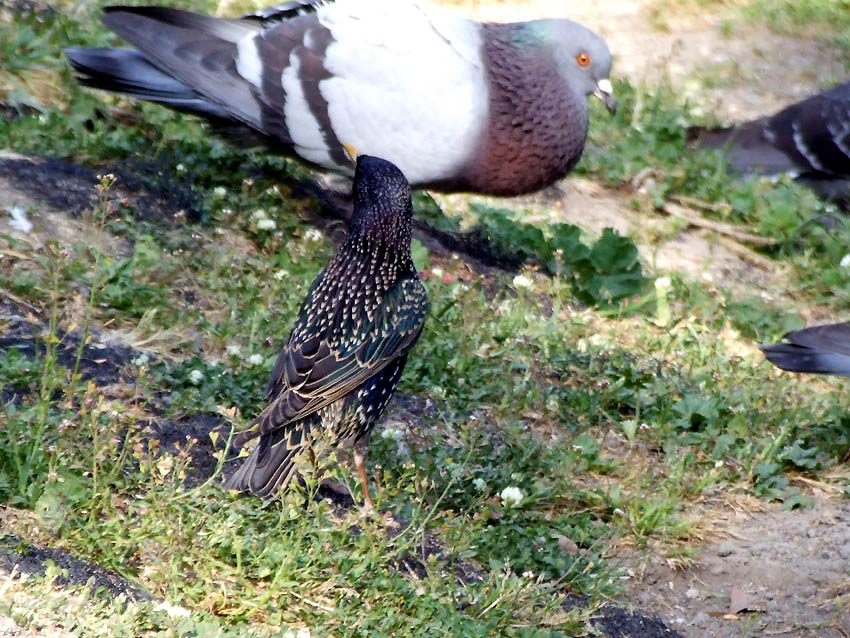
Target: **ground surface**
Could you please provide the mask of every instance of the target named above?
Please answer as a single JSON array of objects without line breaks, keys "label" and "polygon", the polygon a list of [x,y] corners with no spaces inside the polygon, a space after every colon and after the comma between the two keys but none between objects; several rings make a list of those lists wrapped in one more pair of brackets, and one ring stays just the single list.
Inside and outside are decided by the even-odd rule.
[{"label": "ground surface", "polygon": [[[664,544],[621,548],[617,557],[628,569],[628,604],[650,615],[656,615],[686,638],[772,636],[837,638],[850,635],[850,615],[839,603],[850,587],[850,505],[828,486],[812,482],[800,486],[815,499],[813,508],[791,511],[751,499],[722,499],[696,513],[710,530],[688,561],[667,561]],[[768,114],[842,77],[845,66],[824,43],[777,35],[758,25],[738,24],[725,28],[726,14],[652,13],[649,2],[571,1],[568,15],[604,34],[616,58],[614,72],[631,80],[668,81],[726,122]],[[776,297],[783,296],[782,278],[775,265],[738,242],[703,228],[686,227],[665,240],[653,242],[651,265],[661,271],[677,271],[708,279],[720,286]],[[571,178],[541,195],[521,201],[522,205],[550,209],[554,200],[558,217],[597,232],[608,225],[647,241],[670,222],[663,216],[647,217],[631,208],[622,193],[610,191],[587,179]],[[65,197],[46,202],[50,207],[32,218],[37,232],[25,241],[70,240],[85,230],[74,214],[87,205],[72,186],[95,179],[91,173],[65,174],[55,165],[52,174],[66,180],[48,189]],[[207,434],[217,421],[176,422],[158,421],[150,426],[164,446],[178,445],[189,435],[205,443],[193,452],[204,474],[216,466]],[[536,0],[517,6],[481,2],[472,11],[481,19],[507,20],[565,14],[563,1]],[[640,638],[676,635],[655,621],[618,611],[607,616],[606,635]],[[15,204],[44,203],[28,181],[10,169],[0,173],[0,210]],[[12,618],[0,616],[0,636],[72,636],[67,628],[45,621],[41,629],[22,629]],[[104,385],[117,381],[117,372],[130,357],[125,345],[110,348],[101,360],[93,350],[88,362],[110,361],[102,375]],[[24,599],[27,591],[7,574],[16,561],[8,544],[0,555],[0,595],[9,591]],[[49,558],[61,566],[64,559],[45,549],[17,555],[17,574],[26,569],[21,565]],[[403,396],[389,413],[389,422],[406,424],[419,410],[410,410]],[[733,587],[743,592],[742,605],[729,609]],[[5,338],[21,346],[28,336],[22,332]],[[74,563],[71,570],[79,569],[87,579],[93,566]],[[23,311],[22,300],[9,295],[4,301]],[[0,221],[3,232],[15,233],[4,216]],[[112,575],[96,572],[95,577],[108,584]],[[110,249],[118,253],[125,249],[117,241]],[[151,209],[164,204],[153,195]],[[97,379],[97,363],[90,363],[93,378]]]}]

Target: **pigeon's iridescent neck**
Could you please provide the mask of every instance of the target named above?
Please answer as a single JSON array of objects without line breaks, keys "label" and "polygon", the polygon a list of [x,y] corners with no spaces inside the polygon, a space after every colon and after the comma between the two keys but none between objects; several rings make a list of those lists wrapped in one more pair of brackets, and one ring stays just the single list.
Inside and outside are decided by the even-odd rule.
[{"label": "pigeon's iridescent neck", "polygon": [[501,195],[514,195],[536,191],[566,175],[578,161],[583,150],[587,132],[588,119],[586,98],[567,84],[546,41],[547,21],[525,24],[482,24],[482,51],[488,88],[489,113],[480,144],[464,174],[465,182],[456,181],[443,188]]}]

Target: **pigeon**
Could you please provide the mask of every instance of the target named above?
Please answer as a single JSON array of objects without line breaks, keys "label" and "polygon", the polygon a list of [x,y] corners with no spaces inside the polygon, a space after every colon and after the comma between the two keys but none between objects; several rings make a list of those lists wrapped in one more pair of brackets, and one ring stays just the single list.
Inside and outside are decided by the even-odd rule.
[{"label": "pigeon", "polygon": [[726,149],[730,168],[736,172],[746,174],[754,173],[769,175],[789,174],[828,199],[845,200],[850,193],[850,89],[850,81],[798,102],[773,115],[726,128],[704,131],[695,130],[698,146],[713,149]]},{"label": "pigeon", "polygon": [[512,23],[479,23],[422,0],[297,0],[236,19],[223,19],[162,7],[107,7],[101,21],[136,49],[66,49],[66,54],[83,85],[141,98],[204,117],[223,130],[249,130],[272,150],[300,158],[309,164],[351,177],[352,165],[345,154],[341,139],[365,154],[385,158],[399,167],[412,186],[444,192],[468,192],[508,196],[534,192],[565,176],[578,162],[585,144],[588,127],[588,95],[597,95],[613,113],[616,107],[610,80],[611,55],[605,41],[584,26],[562,18]]},{"label": "pigeon", "polygon": [[781,369],[790,371],[850,376],[850,322],[809,327],[802,330],[787,333],[784,338],[787,342],[760,346],[768,360]]},{"label": "pigeon", "polygon": [[347,442],[354,443],[354,459],[363,487],[366,509],[372,508],[364,462],[370,431],[393,396],[410,352],[420,336],[430,304],[411,257],[412,200],[409,185],[399,169],[384,159],[358,155],[353,184],[354,212],[349,224],[348,237],[312,284],[302,304],[294,326],[272,372],[265,396],[271,401],[255,421],[255,427],[238,436],[237,444],[258,436],[259,441],[242,466],[226,483],[225,488],[251,492],[267,500],[286,487],[297,472],[295,461],[300,451],[312,451],[318,439],[329,441],[332,446]]}]

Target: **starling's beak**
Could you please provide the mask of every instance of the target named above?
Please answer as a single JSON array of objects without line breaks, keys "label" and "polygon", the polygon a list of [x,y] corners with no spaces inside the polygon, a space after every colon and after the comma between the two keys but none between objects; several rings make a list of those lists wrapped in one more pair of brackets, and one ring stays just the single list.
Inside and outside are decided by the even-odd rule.
[{"label": "starling's beak", "polygon": [[593,93],[593,95],[601,100],[612,114],[615,114],[617,108],[616,101],[613,95],[613,88],[609,78],[603,78],[597,82],[596,89]]},{"label": "starling's beak", "polygon": [[342,145],[345,152],[348,157],[351,161],[355,163],[359,153],[355,147],[347,143],[343,143]]}]

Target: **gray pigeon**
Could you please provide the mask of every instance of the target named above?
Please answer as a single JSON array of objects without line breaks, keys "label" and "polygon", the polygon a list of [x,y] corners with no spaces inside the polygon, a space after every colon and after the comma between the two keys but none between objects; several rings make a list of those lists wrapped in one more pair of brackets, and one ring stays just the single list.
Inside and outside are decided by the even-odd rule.
[{"label": "gray pigeon", "polygon": [[766,357],[775,365],[784,370],[799,372],[817,373],[850,376],[850,322],[810,327],[802,330],[787,333],[784,338],[787,342],[760,346]]},{"label": "gray pigeon", "polygon": [[705,148],[727,149],[730,169],[740,173],[756,173],[769,175],[790,174],[811,187],[822,196],[832,199],[847,199],[850,180],[850,81],[794,104],[776,114],[727,128],[704,131],[697,131],[698,145]]},{"label": "gray pigeon", "polygon": [[512,195],[536,191],[565,176],[581,158],[588,127],[587,95],[595,94],[613,111],[615,107],[609,75],[612,57],[604,41],[585,27],[564,18],[502,24],[475,22],[421,0],[298,0],[237,19],[221,19],[163,7],[107,7],[102,22],[136,49],[68,49],[66,53],[84,85],[119,92],[205,117],[223,128],[246,127],[276,150],[350,177],[354,172],[340,139],[367,155],[387,158],[402,170],[412,185],[441,191]]}]

